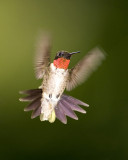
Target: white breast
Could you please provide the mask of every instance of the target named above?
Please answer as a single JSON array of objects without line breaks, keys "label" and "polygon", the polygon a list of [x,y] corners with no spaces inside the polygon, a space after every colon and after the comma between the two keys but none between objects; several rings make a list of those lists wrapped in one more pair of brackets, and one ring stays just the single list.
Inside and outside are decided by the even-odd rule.
[{"label": "white breast", "polygon": [[66,86],[66,83],[68,75],[68,70],[67,70],[56,68],[53,64],[52,62],[50,66],[50,71],[49,76],[45,85],[46,86],[44,90],[46,93],[47,94],[52,94],[53,96],[57,96],[58,94],[62,94]]},{"label": "white breast", "polygon": [[45,86],[41,89],[43,89],[41,104],[42,110],[41,108],[41,113],[43,113],[45,117],[45,120],[47,120],[49,115],[50,115],[52,111],[58,102],[66,86],[66,82],[68,77],[68,70],[60,69],[55,67],[53,63],[51,63],[50,68],[50,72],[48,78],[46,82],[43,86]]}]

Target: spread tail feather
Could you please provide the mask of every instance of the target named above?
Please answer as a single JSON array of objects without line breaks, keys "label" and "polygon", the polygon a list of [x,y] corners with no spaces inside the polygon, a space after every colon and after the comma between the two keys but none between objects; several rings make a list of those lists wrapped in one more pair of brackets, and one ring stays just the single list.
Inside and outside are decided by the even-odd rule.
[{"label": "spread tail feather", "polygon": [[24,108],[24,111],[29,111],[33,110],[31,117],[32,119],[35,118],[41,114],[41,101],[42,93],[42,89],[32,89],[30,90],[20,91],[20,94],[25,94],[28,96],[18,99],[21,101],[31,101],[31,102],[28,106]]},{"label": "spread tail feather", "polygon": [[37,98],[41,97],[42,91],[42,89],[33,89],[29,90],[21,91],[18,93],[23,94],[27,94],[27,96],[19,99],[21,101],[32,101],[36,99]]},{"label": "spread tail feather", "polygon": [[[56,118],[60,120],[61,122],[65,124],[67,123],[67,119],[66,116],[67,116],[76,120],[78,120],[78,116],[73,112],[76,111],[83,113],[86,113],[86,111],[82,108],[78,106],[81,105],[88,107],[89,105],[73,97],[63,94],[60,99],[58,103],[55,108],[55,112]],[[31,117],[32,119],[37,117],[41,115],[41,103],[42,93],[42,89],[32,89],[30,90],[23,91],[19,92],[22,94],[26,94],[28,96],[21,98],[20,97],[20,101],[31,101],[31,103],[26,107],[25,107],[24,111],[29,111],[33,110]],[[52,119],[51,121],[53,122]]]},{"label": "spread tail feather", "polygon": [[89,105],[73,97],[65,95],[64,93],[61,97],[60,101],[59,102],[55,108],[55,111],[57,119],[59,119],[62,123],[66,124],[67,122],[66,116],[67,116],[76,120],[78,120],[78,118],[74,112],[75,111],[81,112],[82,113],[86,113],[86,111],[77,105],[82,105],[88,107],[89,107]]}]

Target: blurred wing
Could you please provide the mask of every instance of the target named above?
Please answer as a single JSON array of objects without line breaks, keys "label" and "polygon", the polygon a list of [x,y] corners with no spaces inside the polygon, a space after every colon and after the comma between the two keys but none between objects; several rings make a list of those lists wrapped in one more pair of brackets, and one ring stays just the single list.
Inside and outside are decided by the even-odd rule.
[{"label": "blurred wing", "polygon": [[70,75],[67,83],[66,89],[69,91],[76,87],[79,84],[86,80],[93,71],[97,69],[96,68],[100,65],[102,60],[105,59],[105,55],[99,48],[95,48],[89,52],[83,59],[79,61],[77,65],[73,68],[69,70]]},{"label": "blurred wing", "polygon": [[45,74],[45,70],[49,65],[50,61],[50,57],[51,43],[50,36],[46,35],[48,36],[44,35],[41,35],[39,38],[37,45],[36,55],[35,60],[35,74],[37,79],[39,79],[43,78],[44,72]]}]

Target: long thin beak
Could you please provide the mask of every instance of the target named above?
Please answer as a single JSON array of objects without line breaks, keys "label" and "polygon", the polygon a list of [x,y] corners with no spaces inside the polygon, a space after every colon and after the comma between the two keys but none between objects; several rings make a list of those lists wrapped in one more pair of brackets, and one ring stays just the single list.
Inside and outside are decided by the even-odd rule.
[{"label": "long thin beak", "polygon": [[76,51],[78,52],[74,52],[68,53],[71,55],[78,53],[80,53],[80,51]]}]

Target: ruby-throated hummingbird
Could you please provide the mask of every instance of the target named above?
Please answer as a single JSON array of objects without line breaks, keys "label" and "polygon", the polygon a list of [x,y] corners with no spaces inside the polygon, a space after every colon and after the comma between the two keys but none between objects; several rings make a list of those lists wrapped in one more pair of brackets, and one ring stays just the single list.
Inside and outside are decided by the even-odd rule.
[{"label": "ruby-throated hummingbird", "polygon": [[40,116],[40,121],[44,121],[46,120],[50,122],[54,122],[56,118],[60,120],[62,123],[66,124],[67,122],[66,116],[68,116],[72,118],[77,120],[78,118],[74,112],[75,111],[82,112],[80,113],[85,113],[87,112],[78,105],[82,105],[88,107],[89,105],[77,99],[67,95],[63,94],[64,90],[70,91],[71,90],[88,78],[88,77],[92,71],[94,71],[101,62],[105,57],[104,53],[98,48],[96,48],[92,50],[81,60],[79,62],[74,68],[70,69],[68,69],[71,57],[77,53],[79,53],[79,51],[70,53],[66,51],[58,51],[54,59],[53,63],[50,63],[50,55],[51,45],[50,40],[48,36],[44,36],[46,37],[41,37],[39,43],[37,47],[37,51],[35,60],[35,68],[36,78],[39,79],[43,79],[42,85],[37,89],[26,90],[19,93],[24,94],[28,95],[24,98],[20,98],[20,101],[28,101],[32,102],[24,109],[24,111],[28,111],[33,110],[31,118],[36,118],[34,117]]}]

